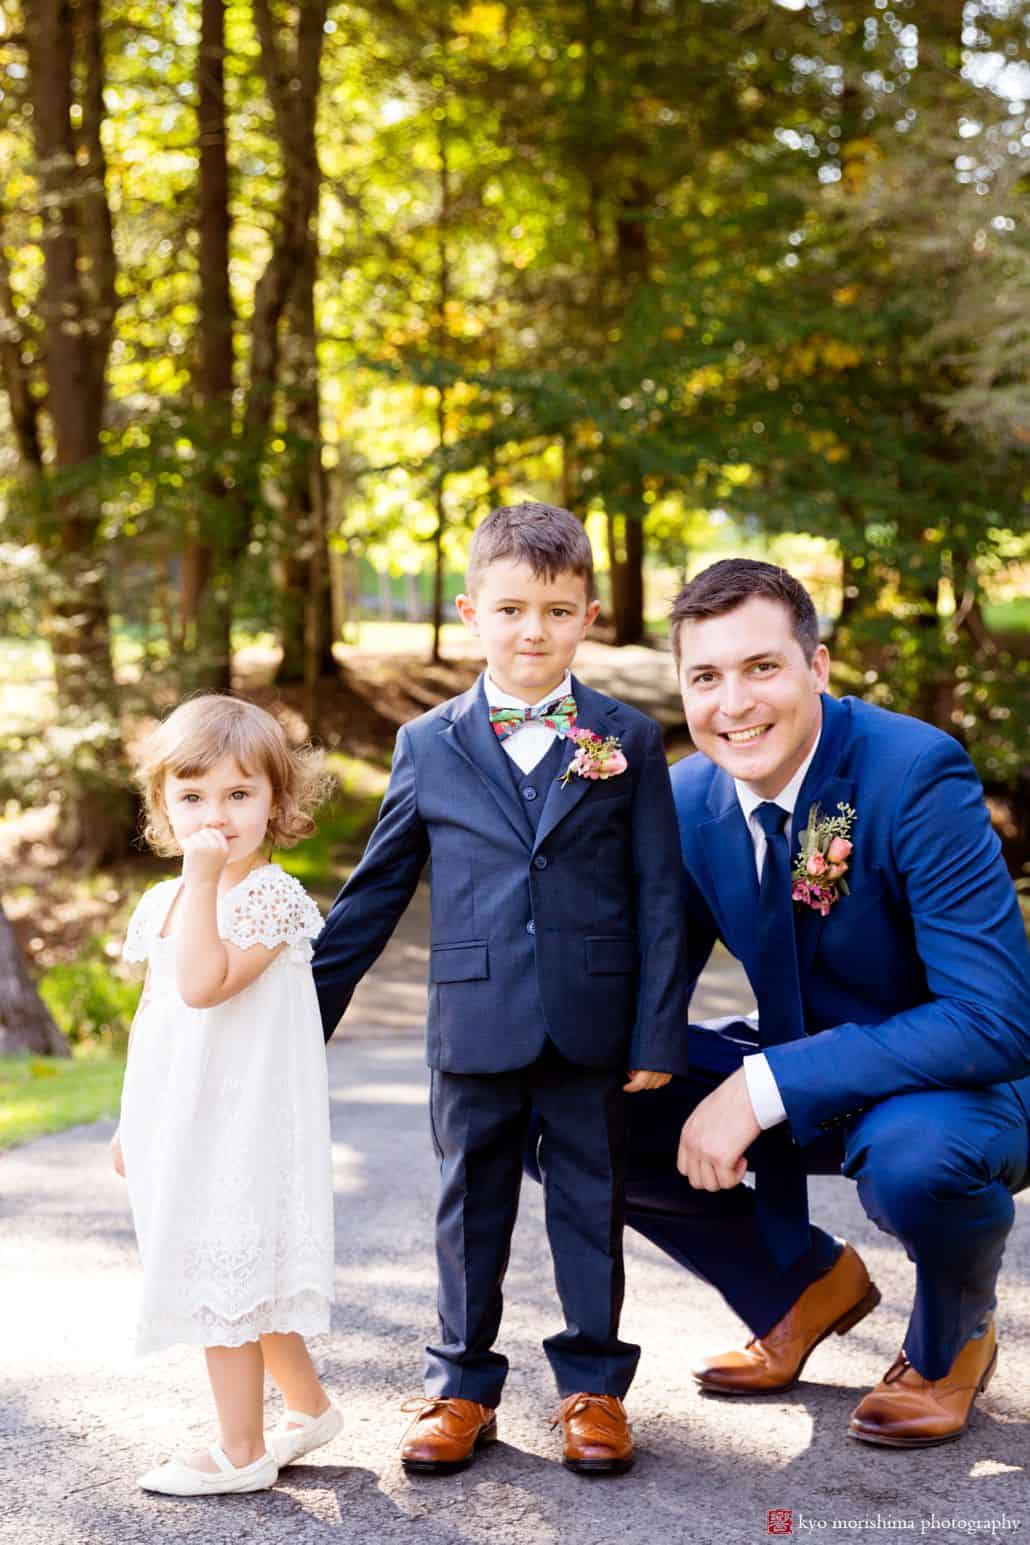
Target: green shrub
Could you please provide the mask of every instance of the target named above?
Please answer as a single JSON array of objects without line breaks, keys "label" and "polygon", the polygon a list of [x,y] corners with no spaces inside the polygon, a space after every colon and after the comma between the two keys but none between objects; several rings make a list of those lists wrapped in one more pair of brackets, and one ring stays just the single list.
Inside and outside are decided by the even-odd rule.
[{"label": "green shrub", "polygon": [[39,991],[59,1028],[73,1044],[105,1040],[128,1033],[141,991],[141,983],[124,979],[115,974],[100,941],[94,941],[73,961],[51,967],[40,979]]}]

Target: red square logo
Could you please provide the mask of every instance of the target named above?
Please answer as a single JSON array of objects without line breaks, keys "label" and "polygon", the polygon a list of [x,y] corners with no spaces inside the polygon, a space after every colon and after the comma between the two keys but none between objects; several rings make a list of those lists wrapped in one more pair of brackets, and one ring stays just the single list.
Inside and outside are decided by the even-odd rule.
[{"label": "red square logo", "polygon": [[774,1536],[784,1536],[793,1534],[793,1514],[791,1509],[777,1508],[767,1510],[767,1534]]}]

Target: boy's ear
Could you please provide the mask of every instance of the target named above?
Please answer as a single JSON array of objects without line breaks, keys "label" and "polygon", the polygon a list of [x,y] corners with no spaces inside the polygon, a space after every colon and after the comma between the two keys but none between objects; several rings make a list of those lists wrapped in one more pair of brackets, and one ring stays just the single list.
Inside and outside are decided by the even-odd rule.
[{"label": "boy's ear", "polygon": [[478,624],[476,614],[476,607],[473,597],[463,593],[455,597],[455,606],[459,616],[467,628],[474,634],[478,633]]},{"label": "boy's ear", "polygon": [[599,599],[594,599],[587,606],[584,618],[584,631],[590,628],[596,620],[599,614],[601,604]]}]

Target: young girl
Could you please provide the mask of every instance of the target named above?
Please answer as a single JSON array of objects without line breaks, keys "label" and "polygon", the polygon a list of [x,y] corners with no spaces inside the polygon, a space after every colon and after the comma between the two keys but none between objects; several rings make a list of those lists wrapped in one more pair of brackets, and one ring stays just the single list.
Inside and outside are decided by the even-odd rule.
[{"label": "young girl", "polygon": [[[137,1350],[146,1353],[178,1342],[203,1346],[220,1427],[220,1444],[162,1465],[139,1478],[144,1489],[178,1495],[254,1491],[274,1485],[281,1467],[331,1439],[342,1425],[314,1370],[303,1338],[328,1331],[334,1271],[332,1186],[326,1058],[309,959],[323,919],[299,883],[266,858],[271,846],[290,846],[309,831],[324,781],[315,752],[291,750],[276,720],[251,703],[207,694],[180,705],[141,745],[137,769],[148,813],[147,840],[160,854],[182,853],[182,877],[158,883],[143,895],[129,923],[125,958],[149,963],[146,985],[132,1032],[113,1162],[127,1183],[143,1263],[144,1287]],[[288,1408],[266,1445],[263,1430],[263,1383],[266,1368]]]}]

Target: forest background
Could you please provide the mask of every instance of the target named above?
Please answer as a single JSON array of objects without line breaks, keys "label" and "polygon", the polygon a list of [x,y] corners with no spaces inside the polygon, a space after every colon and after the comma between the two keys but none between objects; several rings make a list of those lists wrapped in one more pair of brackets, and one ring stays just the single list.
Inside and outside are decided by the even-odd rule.
[{"label": "forest background", "polygon": [[1026,215],[1030,140],[1030,6],[1020,0],[540,0],[527,4],[395,0],[0,0],[0,1033],[0,1143],[109,1108],[138,986],[119,974],[117,941],[131,904],[162,867],[140,853],[128,752],[141,727],[191,690],[236,687],[282,711],[292,734],[322,738],[341,788],[316,837],[284,861],[328,897],[373,820],[397,723],[471,680],[476,665],[446,622],[472,527],[492,506],[537,497],[568,505],[588,523],[602,575],[604,637],[615,652],[649,644],[663,670],[663,610],[678,582],[714,557],[741,551],[789,562],[812,586],[835,654],[835,687],[939,723],[962,740],[978,765],[1016,883],[1029,879],[1027,713],[1030,690],[1030,253]]}]

